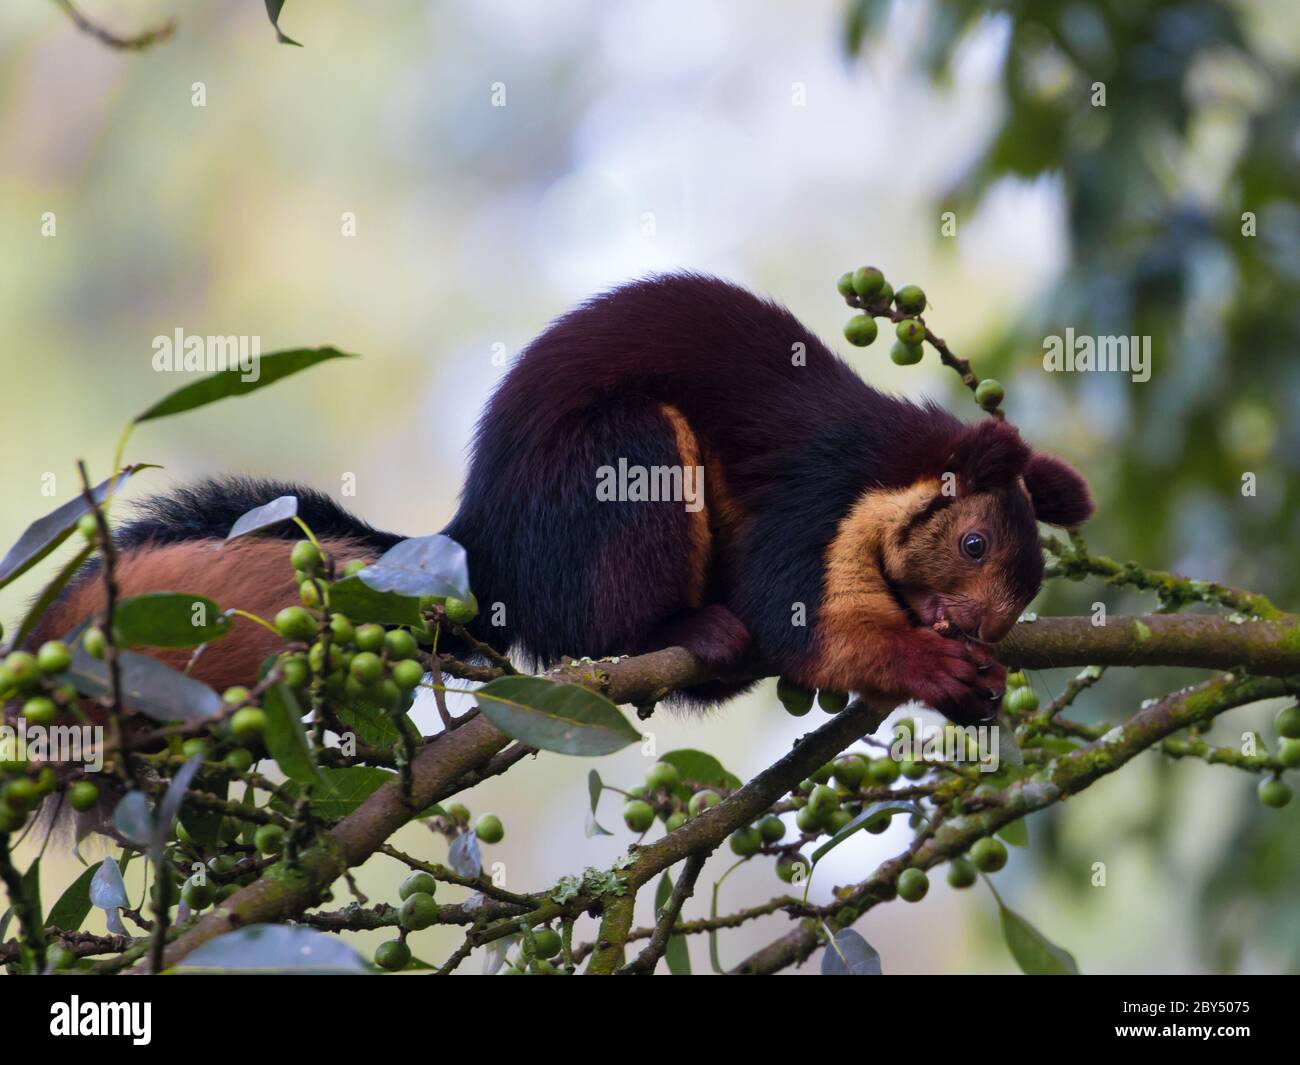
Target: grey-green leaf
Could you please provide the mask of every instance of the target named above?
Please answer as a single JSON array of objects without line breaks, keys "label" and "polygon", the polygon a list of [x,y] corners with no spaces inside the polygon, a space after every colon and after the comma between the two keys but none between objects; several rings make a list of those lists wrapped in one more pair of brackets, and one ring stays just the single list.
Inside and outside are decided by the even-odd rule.
[{"label": "grey-green leaf", "polygon": [[999,754],[999,766],[1015,768],[1024,765],[1022,753],[1016,741],[1013,729],[999,726],[996,730]]},{"label": "grey-green leaf", "polygon": [[114,637],[120,647],[143,646],[180,648],[197,646],[228,634],[232,626],[231,618],[222,614],[219,606],[209,597],[177,592],[153,592],[122,599],[114,613]]},{"label": "grey-green leaf", "polygon": [[153,819],[146,796],[142,791],[134,790],[127,793],[113,809],[113,824],[120,835],[131,842],[142,845],[149,843],[153,833]]},{"label": "grey-green leaf", "polygon": [[[121,677],[122,702],[126,708],[162,722],[178,721],[188,723],[206,720],[222,713],[221,697],[210,687],[152,658],[123,649],[118,654]],[[68,676],[80,694],[98,698],[111,691],[107,663],[94,658],[78,646]]]},{"label": "grey-green leaf", "polygon": [[[75,528],[80,518],[91,511],[90,505],[83,495],[78,495],[30,525],[0,562],[0,589],[39,562],[66,540]],[[157,468],[146,463],[126,467],[114,478],[109,478],[94,488],[91,494],[97,506],[131,476],[142,469]]]},{"label": "grey-green leaf", "polygon": [[1077,963],[1070,953],[1050,942],[1027,921],[999,901],[1002,930],[1011,953],[1024,973],[1030,975],[1078,975]]},{"label": "grey-green leaf", "polygon": [[242,515],[234,524],[227,535],[228,540],[290,520],[297,516],[298,500],[296,496],[286,495],[277,498]]},{"label": "grey-green leaf", "polygon": [[95,548],[88,544],[68,561],[57,575],[45,588],[37,599],[33,602],[24,618],[13,641],[15,646],[21,646],[26,638],[33,630],[46,611],[56,600],[62,590],[80,570],[94,552]]},{"label": "grey-green leaf", "polygon": [[315,349],[293,349],[266,354],[259,358],[257,379],[246,379],[241,370],[235,369],[217,372],[177,389],[135,418],[135,424],[188,411],[222,399],[242,396],[270,385],[288,376],[328,360],[356,357],[329,347]]},{"label": "grey-green leaf", "polygon": [[997,831],[997,835],[1008,844],[1019,847],[1023,847],[1028,845],[1027,823],[1024,817],[1005,825]]},{"label": "grey-green leaf", "polygon": [[110,856],[102,861],[92,877],[89,892],[90,900],[95,907],[111,911],[118,908],[127,908],[129,904],[125,886],[117,860]]},{"label": "grey-green leaf", "polygon": [[172,779],[156,813],[150,840],[150,857],[156,868],[161,867],[167,842],[170,837],[173,822],[178,818],[187,792],[192,781],[204,763],[204,756],[200,752],[186,761]]},{"label": "grey-green leaf", "polygon": [[586,838],[593,838],[601,836],[611,836],[614,834],[606,829],[598,822],[594,813],[590,813],[586,816],[584,830]]},{"label": "grey-green leaf", "polygon": [[350,946],[338,937],[301,926],[258,924],[221,935],[200,946],[171,971],[178,973],[286,973],[300,975],[346,975],[373,972],[371,966]]},{"label": "grey-green leaf", "polygon": [[844,928],[835,933],[833,940],[825,949],[822,961],[822,975],[882,975],[880,955],[860,934],[849,928]]},{"label": "grey-green leaf", "polygon": [[264,0],[269,20],[274,27],[278,43],[299,47],[303,47],[300,43],[284,34],[279,25],[279,19],[285,0]]},{"label": "grey-green leaf", "polygon": [[464,547],[442,533],[400,541],[374,563],[361,570],[358,575],[363,582],[376,591],[393,592],[407,596],[449,596],[466,601],[470,594],[467,557]]},{"label": "grey-green leaf", "polygon": [[577,685],[528,676],[507,676],[496,679],[473,693],[482,712],[502,732],[533,747],[569,755],[594,756],[609,754],[638,741],[641,737],[615,705],[603,696]]},{"label": "grey-green leaf", "polygon": [[302,712],[292,691],[285,684],[275,684],[264,693],[262,703],[267,719],[264,739],[268,752],[289,779],[302,783],[319,783],[321,779],[309,746],[302,720]]},{"label": "grey-green leaf", "polygon": [[827,853],[859,830],[876,821],[888,813],[905,812],[923,815],[924,811],[915,803],[899,800],[877,802],[865,808],[826,842],[813,852],[812,861],[814,865]]},{"label": "grey-green leaf", "polygon": [[448,850],[448,862],[453,870],[464,877],[478,877],[482,872],[482,857],[476,834],[472,829],[461,833],[452,840]]}]

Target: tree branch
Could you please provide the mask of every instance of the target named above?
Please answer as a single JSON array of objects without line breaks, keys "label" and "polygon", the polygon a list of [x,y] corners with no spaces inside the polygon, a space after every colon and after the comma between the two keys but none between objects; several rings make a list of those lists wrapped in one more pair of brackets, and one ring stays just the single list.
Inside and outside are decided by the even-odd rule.
[{"label": "tree branch", "polygon": [[[964,853],[974,842],[1012,821],[1078,793],[1103,776],[1115,771],[1138,754],[1183,728],[1206,723],[1235,706],[1300,691],[1300,679],[1241,677],[1224,675],[1154,701],[1125,722],[1079,750],[1048,763],[1042,770],[1011,785],[996,797],[998,801],[977,813],[949,819],[912,854],[885,861],[865,880],[849,889],[836,891],[837,901],[825,910],[827,914],[849,908],[857,915],[893,897],[898,875],[908,866],[926,869]],[[742,974],[769,974],[805,960],[820,944],[819,924],[811,919],[750,956],[732,971]]]},{"label": "tree branch", "polygon": [[[326,835],[325,842],[302,853],[300,868],[280,876],[265,876],[204,916],[168,946],[164,963],[171,967],[206,940],[241,926],[296,917],[316,903],[330,884],[348,868],[362,863],[418,811],[450,793],[470,774],[483,774],[511,741],[479,715],[421,748],[411,768],[411,802],[404,802],[396,783],[381,788]],[[1150,632],[1144,640],[1136,637],[1136,619],[1112,619],[1106,627],[1093,627],[1089,618],[1044,619],[1020,625],[1003,645],[1003,654],[1017,664],[1033,668],[1109,661],[1129,665],[1246,665],[1259,672],[1300,675],[1300,632],[1283,622],[1234,622],[1209,616],[1152,616],[1141,620]],[[621,872],[632,896],[654,876],[695,853],[717,848],[732,831],[753,821],[815,769],[860,737],[875,731],[888,712],[857,702],[796,743],[795,749],[710,810],[648,846],[633,848],[634,861]],[[644,705],[676,690],[712,679],[709,671],[686,650],[675,647],[619,660],[568,662],[549,676],[592,687],[619,704]],[[631,908],[615,902],[604,918],[611,948],[603,953],[597,971],[612,971],[621,964],[622,948],[631,927]],[[579,896],[566,906],[542,905],[538,920],[579,913],[611,900]],[[1284,683],[1260,681],[1272,695],[1290,690]],[[933,854],[934,840],[921,850]],[[1028,810],[1004,816],[1010,821]]]},{"label": "tree branch", "polygon": [[1011,667],[1027,669],[1093,665],[1148,666],[1182,666],[1221,670],[1244,669],[1257,674],[1283,677],[1300,673],[1300,629],[1294,617],[1276,621],[1235,621],[1219,615],[1176,615],[1154,614],[1141,617],[1109,617],[1103,626],[1094,626],[1090,617],[1051,617],[1017,625],[998,646],[998,657]]}]

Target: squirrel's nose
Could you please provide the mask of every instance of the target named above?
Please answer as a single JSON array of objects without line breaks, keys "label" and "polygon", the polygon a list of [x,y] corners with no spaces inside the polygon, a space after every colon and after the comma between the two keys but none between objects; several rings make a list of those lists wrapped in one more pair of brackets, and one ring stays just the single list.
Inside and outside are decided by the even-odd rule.
[{"label": "squirrel's nose", "polygon": [[991,643],[996,643],[1006,636],[1015,623],[1015,618],[1006,618],[990,615],[984,617],[981,622],[978,635],[980,640]]}]

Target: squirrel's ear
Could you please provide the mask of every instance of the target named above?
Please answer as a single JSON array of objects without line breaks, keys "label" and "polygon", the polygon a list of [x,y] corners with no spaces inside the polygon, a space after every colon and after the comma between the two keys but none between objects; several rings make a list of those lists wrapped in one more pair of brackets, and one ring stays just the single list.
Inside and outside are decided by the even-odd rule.
[{"label": "squirrel's ear", "polygon": [[1021,475],[1032,454],[1014,427],[1000,420],[989,418],[967,429],[960,439],[949,460],[948,468],[957,474],[960,491],[970,492],[1010,485]]},{"label": "squirrel's ear", "polygon": [[1037,518],[1045,523],[1068,528],[1080,525],[1092,515],[1094,507],[1087,484],[1081,475],[1066,462],[1048,455],[1035,453],[1031,456],[1023,471],[1023,478]]}]

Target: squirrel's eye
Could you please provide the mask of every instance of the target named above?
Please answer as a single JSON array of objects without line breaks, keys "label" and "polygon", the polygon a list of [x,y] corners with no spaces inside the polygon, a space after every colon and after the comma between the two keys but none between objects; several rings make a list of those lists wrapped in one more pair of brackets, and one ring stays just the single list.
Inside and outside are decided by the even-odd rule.
[{"label": "squirrel's eye", "polygon": [[961,537],[960,546],[962,553],[971,560],[978,561],[984,557],[987,549],[987,541],[982,534],[975,532],[967,532]]}]

